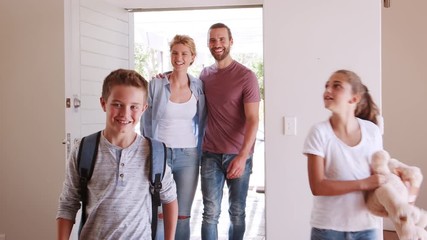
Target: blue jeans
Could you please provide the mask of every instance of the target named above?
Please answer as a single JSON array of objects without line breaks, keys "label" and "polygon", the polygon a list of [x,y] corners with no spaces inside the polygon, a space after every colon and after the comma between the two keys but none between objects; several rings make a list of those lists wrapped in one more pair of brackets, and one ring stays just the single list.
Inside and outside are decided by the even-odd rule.
[{"label": "blue jeans", "polygon": [[226,179],[226,172],[229,165],[236,155],[234,154],[217,154],[208,152],[204,152],[202,156],[201,169],[201,184],[204,208],[202,226],[201,232],[203,240],[218,240],[218,233],[217,226],[221,211],[221,203],[223,195],[223,188],[226,181],[229,191],[229,211],[230,223],[228,235],[230,240],[242,240],[245,232],[245,216],[246,199],[248,191],[250,175],[252,171],[252,155],[247,159],[244,173],[239,179]]},{"label": "blue jeans", "polygon": [[[197,186],[198,182],[199,174],[200,161],[199,161],[197,148],[168,148],[171,157],[167,159],[167,163],[171,168],[174,179],[176,183],[178,206],[178,219],[175,237],[176,240],[186,240],[190,239],[190,222],[191,210]],[[164,239],[164,226],[163,219],[159,219],[156,235],[156,239]],[[158,212],[161,212],[160,208]]]},{"label": "blue jeans", "polygon": [[361,231],[351,232],[343,232],[325,229],[312,228],[311,233],[311,240],[377,240],[378,238],[377,233],[378,229],[373,229]]}]

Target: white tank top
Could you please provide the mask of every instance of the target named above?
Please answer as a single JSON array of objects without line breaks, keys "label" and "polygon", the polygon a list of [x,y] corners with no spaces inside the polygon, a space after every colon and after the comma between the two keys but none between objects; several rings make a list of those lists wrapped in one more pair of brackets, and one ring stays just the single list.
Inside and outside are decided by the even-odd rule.
[{"label": "white tank top", "polygon": [[174,148],[191,148],[196,147],[196,138],[194,134],[193,127],[193,117],[195,116],[197,109],[197,101],[194,95],[192,94],[190,100],[184,103],[175,103],[169,100],[166,106],[165,112],[159,122],[158,129],[158,140],[159,140],[165,143],[167,147]]}]

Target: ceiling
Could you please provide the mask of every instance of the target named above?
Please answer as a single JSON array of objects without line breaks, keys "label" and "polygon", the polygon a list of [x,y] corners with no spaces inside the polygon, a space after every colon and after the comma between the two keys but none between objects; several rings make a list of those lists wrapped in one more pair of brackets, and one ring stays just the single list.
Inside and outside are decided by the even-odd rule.
[{"label": "ceiling", "polygon": [[203,8],[214,8],[228,6],[226,7],[251,6],[262,6],[264,0],[201,0],[203,1],[197,0],[102,0],[114,5],[128,9],[138,9],[148,11],[155,9],[180,9]]}]

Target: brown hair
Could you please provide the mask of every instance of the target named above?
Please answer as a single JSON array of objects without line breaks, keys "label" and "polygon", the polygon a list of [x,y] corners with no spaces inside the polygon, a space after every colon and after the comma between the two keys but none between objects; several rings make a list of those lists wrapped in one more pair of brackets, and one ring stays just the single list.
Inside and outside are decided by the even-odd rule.
[{"label": "brown hair", "polygon": [[214,24],[210,27],[208,32],[213,29],[224,28],[226,28],[228,33],[230,41],[232,38],[232,34],[230,28],[226,25],[222,23],[216,23]]},{"label": "brown hair", "polygon": [[111,93],[111,91],[112,87],[119,85],[131,86],[142,89],[146,94],[147,92],[148,82],[137,72],[133,70],[123,69],[118,69],[116,70],[111,72],[105,79],[103,83],[102,92],[102,98],[106,101]]},{"label": "brown hair", "polygon": [[378,125],[377,116],[379,114],[379,110],[377,106],[374,102],[369,92],[367,87],[362,82],[359,76],[355,73],[353,71],[341,69],[336,71],[335,73],[343,74],[347,77],[347,81],[351,86],[354,94],[360,94],[361,98],[355,109],[355,116],[362,119],[370,121]]}]

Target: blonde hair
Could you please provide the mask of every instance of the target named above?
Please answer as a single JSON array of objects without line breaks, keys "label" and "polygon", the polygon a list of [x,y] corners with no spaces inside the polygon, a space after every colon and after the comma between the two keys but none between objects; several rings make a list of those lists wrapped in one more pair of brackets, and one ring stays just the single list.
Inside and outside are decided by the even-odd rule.
[{"label": "blonde hair", "polygon": [[[178,44],[183,44],[183,45],[188,47],[189,48],[192,55],[195,56],[197,56],[195,43],[193,39],[187,35],[175,35],[169,45],[170,47],[170,51],[172,51],[173,46],[174,46]],[[191,65],[194,61],[189,64]]]}]

